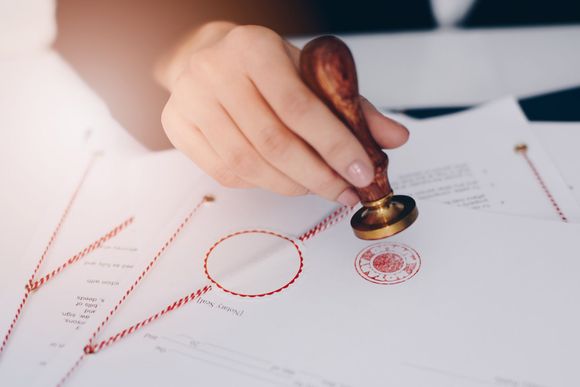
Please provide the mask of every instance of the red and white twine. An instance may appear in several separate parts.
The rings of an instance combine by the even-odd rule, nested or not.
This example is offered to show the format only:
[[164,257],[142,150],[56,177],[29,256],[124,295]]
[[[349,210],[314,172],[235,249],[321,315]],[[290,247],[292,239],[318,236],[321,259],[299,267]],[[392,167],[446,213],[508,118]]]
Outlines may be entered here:
[[174,310],[179,308],[193,300],[198,298],[202,295],[211,290],[211,285],[207,285],[175,301],[163,309],[143,320],[126,328],[104,340],[101,341],[96,344],[89,344],[83,348],[84,354],[93,354],[112,344],[128,335],[133,333],[139,329],[158,319],[164,315]]
[[84,348],[84,352],[88,354],[93,353],[113,343],[121,338],[145,325],[174,309],[182,306],[196,297],[197,291],[173,303],[166,308],[147,319],[128,328],[117,334],[112,336],[108,339],[102,341],[97,345],[93,344],[100,332],[147,274],[167,249],[175,240],[192,218],[195,213],[207,202],[213,201],[213,197],[205,196],[186,216],[174,231],[169,238],[156,253],[136,279],[126,291],[118,302],[109,312],[101,323],[97,327],[91,336],[88,343]]
[[129,218],[70,258],[61,265],[38,280],[36,278],[38,273],[58,235],[76,200],[80,191],[86,180],[98,156],[94,155],[91,159],[82,173],[81,177],[68,201],[66,206],[41,255],[37,262],[35,267],[25,286],[25,290],[22,298],[17,308],[6,333],[0,346],[0,354],[3,352],[29,298],[31,293],[56,276],[66,268],[103,245],[107,241],[114,237],[133,222],[133,217]]
[[[117,303],[109,312],[105,318],[98,326],[91,336],[81,355],[59,382],[57,386],[62,386],[78,367],[87,354],[95,354],[105,348],[112,345],[127,336],[135,332],[141,328],[198,298],[212,289],[212,285],[208,284],[171,303],[156,313],[132,325],[105,339],[95,343],[97,336],[114,315],[167,249],[175,240],[203,204],[215,200],[210,196],[206,196],[190,211],[164,244],[162,246]],[[352,207],[340,207],[329,215],[316,225],[300,236],[297,239],[303,242],[312,238],[340,221],[346,217],[352,209]],[[220,239],[220,241],[227,237],[241,233],[255,231],[279,236],[290,241],[296,246],[299,246],[291,239],[271,231],[261,230],[248,230],[237,233],[235,233]],[[212,248],[220,242],[218,241]]]
[[29,282],[26,287],[28,290],[33,291],[37,289],[52,278],[58,274],[67,267],[76,262],[93,251],[101,247],[105,243],[127,227],[134,221],[134,217],[130,217],[124,221],[79,252],[71,257],[64,263],[41,278],[33,282]]
[[551,193],[547,185],[533,162],[529,156],[527,152],[528,148],[526,144],[519,144],[515,146],[515,151],[522,156],[530,168],[535,178],[539,184],[542,190],[550,202],[555,211],[563,222],[568,222],[568,220],[555,199]]
[[[293,284],[298,278],[302,272],[303,268],[303,253],[298,243],[293,239],[278,233],[269,230],[255,229],[248,230],[243,230],[228,235],[221,238],[212,245],[205,254],[203,268],[206,276],[212,284],[216,286],[224,292],[237,296],[247,298],[258,298],[272,295],[284,290]],[[290,280],[289,282],[274,290],[257,294],[248,294],[237,292],[227,289],[215,280],[210,274],[208,270],[208,259],[214,249],[220,244],[226,240],[243,234],[264,234],[273,236],[289,242],[294,248],[298,254],[299,264],[298,270]]]
[[298,237],[301,242],[304,242],[308,240],[344,219],[352,211],[353,207],[347,206],[341,206],[330,214],[320,222],[309,230]]

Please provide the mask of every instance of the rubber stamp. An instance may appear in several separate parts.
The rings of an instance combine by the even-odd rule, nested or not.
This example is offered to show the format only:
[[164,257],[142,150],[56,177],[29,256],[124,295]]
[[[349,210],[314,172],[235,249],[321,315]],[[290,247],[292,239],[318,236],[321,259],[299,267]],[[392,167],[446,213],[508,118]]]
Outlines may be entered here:
[[302,78],[309,87],[334,113],[351,131],[365,148],[375,168],[375,179],[368,187],[356,188],[363,206],[351,218],[351,225],[357,237],[367,240],[382,239],[401,232],[412,224],[418,216],[415,200],[409,196],[401,195],[394,195],[387,174],[388,158],[372,137],[361,107],[355,64],[351,52],[344,42],[333,36],[322,36],[309,42],[302,51],[300,59],[300,67]]

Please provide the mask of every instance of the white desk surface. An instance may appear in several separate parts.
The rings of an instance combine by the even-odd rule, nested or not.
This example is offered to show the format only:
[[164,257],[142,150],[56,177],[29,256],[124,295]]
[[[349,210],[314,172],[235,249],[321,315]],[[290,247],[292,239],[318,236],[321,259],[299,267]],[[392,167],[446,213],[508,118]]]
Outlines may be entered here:
[[[361,93],[378,106],[390,108],[471,105],[507,95],[526,96],[573,86],[580,85],[580,25],[570,26],[464,30],[442,30],[406,33],[391,33],[352,35],[341,36],[351,48],[357,64]],[[300,46],[306,39],[293,39]]]

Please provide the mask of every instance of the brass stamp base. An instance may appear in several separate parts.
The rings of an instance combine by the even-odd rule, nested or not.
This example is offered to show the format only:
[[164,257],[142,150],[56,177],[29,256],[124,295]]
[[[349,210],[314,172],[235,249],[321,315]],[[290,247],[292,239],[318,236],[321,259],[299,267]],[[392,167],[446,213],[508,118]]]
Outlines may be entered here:
[[363,203],[363,207],[356,212],[351,219],[351,225],[356,236],[361,239],[368,240],[373,240],[382,239],[396,234],[402,231],[411,225],[418,218],[418,212],[415,200],[409,196],[401,195],[388,195],[386,197],[370,203]]

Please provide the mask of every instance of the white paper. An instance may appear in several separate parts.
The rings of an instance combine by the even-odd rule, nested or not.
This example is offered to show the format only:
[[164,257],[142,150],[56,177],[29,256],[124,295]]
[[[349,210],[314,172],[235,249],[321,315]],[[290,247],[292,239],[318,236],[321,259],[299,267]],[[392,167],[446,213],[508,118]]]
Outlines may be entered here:
[[[95,355],[88,356],[68,381],[67,385],[165,384],[218,386],[222,385],[399,386],[467,386],[496,385],[572,386],[580,382],[576,370],[580,318],[573,295],[580,291],[580,264],[573,252],[578,251],[580,226],[495,215],[419,201],[419,219],[410,229],[386,241],[374,242],[357,240],[346,220],[303,244],[305,270],[289,288],[267,298],[243,299],[225,293],[215,288],[198,302],[189,304]],[[107,331],[111,335],[208,282],[203,275],[203,255],[218,237],[247,227],[267,227],[292,236],[309,227],[314,216],[320,218],[328,211],[319,198],[299,198],[283,206],[270,207],[277,199],[260,194],[241,195],[215,191],[217,202],[197,215],[160,264],[118,314]],[[399,285],[379,285],[364,279],[355,268],[357,255],[374,244],[404,244],[420,255],[420,270]],[[37,381],[37,385],[55,384],[81,353],[63,357]]]
[[528,146],[528,156],[558,207],[569,221],[580,221],[580,211],[577,203],[552,160],[544,150],[542,144],[530,129],[526,120],[517,103],[511,99],[504,99],[472,110],[428,120],[405,120],[410,130],[410,139],[403,147],[386,151],[390,158],[389,174],[396,193],[409,194],[419,199],[428,199],[454,205],[500,213],[534,217],[553,220],[562,219],[533,170],[522,155],[514,151],[516,145],[523,143]]
[[[132,270],[127,270],[118,287],[91,293],[91,297],[103,299],[104,307],[96,311],[83,328],[73,332],[62,327],[62,313],[70,302],[65,295],[71,288],[84,288],[70,278],[61,277],[58,292],[47,292],[42,297],[67,300],[57,306],[37,307],[37,316],[49,316],[53,326],[43,337],[45,351],[39,353],[38,358],[45,365],[46,372],[37,380],[41,383],[62,376],[76,359],[98,321],[121,294],[136,274],[165,242],[189,210],[206,194],[216,195],[216,202],[206,205],[195,215],[174,246],[170,248],[114,318],[109,322],[99,338],[103,339],[160,310],[170,302],[206,283],[199,261],[211,244],[228,233],[250,228],[263,228],[294,236],[299,235],[329,212],[335,205],[312,196],[297,198],[286,198],[254,190],[230,190],[221,188],[200,173],[185,157],[175,151],[137,158],[126,175],[138,177],[134,185],[141,195],[134,194],[141,206],[143,222],[148,229],[146,242],[135,262],[141,262]],[[507,100],[452,117],[423,122],[417,121],[407,122],[413,131],[407,156],[389,151],[392,160],[390,170],[394,184],[401,184],[397,174],[412,173],[458,163],[474,169],[484,164],[490,175],[462,175],[453,182],[464,185],[474,179],[480,192],[470,185],[471,190],[492,198],[520,198],[505,206],[488,198],[488,210],[557,219],[529,168],[513,151],[513,142],[525,141],[530,147],[530,154],[555,196],[565,198],[568,191],[556,171],[550,169],[550,159],[544,156],[513,101]],[[251,304],[232,304],[229,297],[213,301],[212,296],[204,297],[205,302],[198,305],[237,320],[251,312]],[[349,250],[350,244],[360,245],[349,232],[338,237],[335,248]],[[468,191],[447,190],[436,198],[459,205],[459,197]],[[24,341],[32,348],[42,335],[30,322]],[[92,274],[106,269],[86,266],[73,271],[85,283]],[[271,272],[270,281],[277,281],[272,268],[285,266],[266,262],[262,264]],[[168,224],[163,220],[171,215],[171,204],[182,207]],[[454,139],[475,147],[473,151],[451,145]],[[15,357],[12,376],[25,373]],[[464,223],[470,225],[480,219],[468,212]],[[57,352],[50,346],[58,336],[63,349]],[[111,263],[97,255],[92,261],[95,265]],[[270,286],[267,280],[264,285],[251,283],[252,290]],[[493,190],[482,186],[488,182],[497,183]],[[506,179],[505,173],[514,173],[518,179]],[[420,190],[414,191],[397,189],[397,193],[411,192],[421,194]],[[173,332],[165,332],[164,336],[177,340]],[[202,340],[206,352],[213,344]],[[278,363],[267,357],[270,366],[276,368]],[[331,266],[327,271],[330,278],[336,274]],[[481,128],[488,129],[483,136],[476,136]],[[562,208],[573,210],[575,205],[572,198],[572,204]],[[224,356],[221,350],[214,354],[210,356]],[[412,158],[417,154],[423,155],[419,160]],[[506,234],[503,239],[509,240],[512,236]],[[306,247],[313,245],[314,241],[306,243]],[[472,230],[476,239],[479,232]],[[236,246],[239,251],[249,250]],[[191,181],[182,176],[192,176]],[[180,196],[176,192],[188,192]],[[444,222],[453,221],[445,217]],[[491,235],[488,239],[496,243]],[[294,307],[302,303],[291,303]],[[444,184],[436,181],[435,186]],[[334,243],[327,240],[329,247]]]

